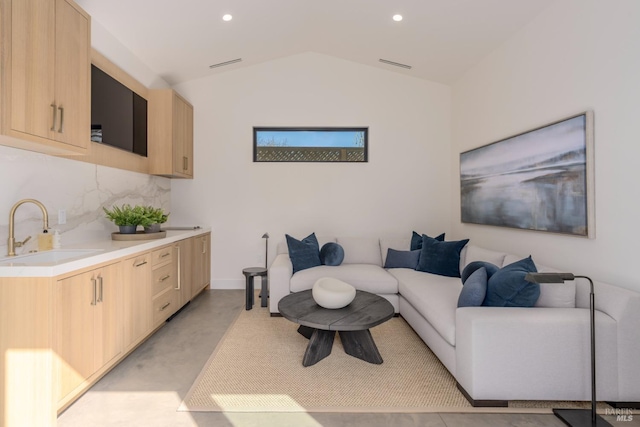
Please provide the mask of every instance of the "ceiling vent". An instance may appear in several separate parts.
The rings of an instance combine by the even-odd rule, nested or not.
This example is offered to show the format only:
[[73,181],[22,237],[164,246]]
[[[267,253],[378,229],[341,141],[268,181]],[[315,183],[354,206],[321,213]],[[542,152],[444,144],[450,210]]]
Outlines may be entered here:
[[210,69],[216,68],[229,65],[243,61],[242,60],[242,58],[238,58],[232,60],[215,64],[209,66]]
[[412,67],[412,66],[395,62],[388,60],[383,59],[379,59],[379,62],[385,63],[386,64],[403,68],[407,69],[411,69]]

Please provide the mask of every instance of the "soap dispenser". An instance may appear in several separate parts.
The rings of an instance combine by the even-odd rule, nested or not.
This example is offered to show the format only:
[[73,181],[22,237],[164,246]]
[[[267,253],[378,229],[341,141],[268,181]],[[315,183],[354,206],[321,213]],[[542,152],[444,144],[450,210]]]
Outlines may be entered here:
[[58,229],[55,229],[54,232],[52,242],[53,249],[60,249],[61,247],[61,237],[59,232]]

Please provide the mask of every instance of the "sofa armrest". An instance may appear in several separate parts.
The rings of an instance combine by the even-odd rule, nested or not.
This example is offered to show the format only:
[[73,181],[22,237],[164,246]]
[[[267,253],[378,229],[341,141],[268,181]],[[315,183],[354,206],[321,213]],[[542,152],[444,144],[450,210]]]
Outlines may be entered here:
[[[457,381],[474,400],[589,400],[591,387],[590,376],[590,341],[589,310],[576,308],[519,308],[468,307],[456,309],[456,361],[455,376]],[[615,319],[597,310],[596,315],[597,388],[599,400],[618,400],[617,336]]]
[[278,254],[268,270],[270,311],[272,313],[279,313],[278,304],[281,299],[290,293],[290,280],[293,274],[293,268],[288,254]]

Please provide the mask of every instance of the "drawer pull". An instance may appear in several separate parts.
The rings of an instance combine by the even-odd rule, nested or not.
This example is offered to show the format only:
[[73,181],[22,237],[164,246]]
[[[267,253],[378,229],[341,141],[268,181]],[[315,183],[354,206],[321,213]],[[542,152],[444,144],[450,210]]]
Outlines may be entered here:
[[177,270],[177,287],[173,289],[178,290],[182,289],[181,288],[181,256],[180,247],[181,246],[177,245],[175,247],[177,251],[177,257],[178,261]]
[[93,290],[93,296],[91,304],[92,305],[94,306],[97,305],[97,288],[96,284],[97,282],[95,278],[93,278],[91,279]]
[[166,275],[162,277],[159,280],[159,282],[162,282],[170,278],[171,277],[170,275]]
[[58,131],[60,133],[64,133],[64,108],[62,107],[58,107],[58,108],[60,112],[60,125]]
[[55,127],[57,119],[57,105],[56,105],[52,103],[50,106],[52,107],[53,111],[53,117],[52,126],[50,130],[53,131],[55,131]]
[[160,308],[159,311],[164,311],[171,303],[172,302],[168,302]]
[[134,264],[135,267],[139,267],[148,263],[147,262],[146,260],[138,264]]
[[103,280],[102,276],[98,276],[97,281],[98,279],[99,289],[99,296],[97,300],[97,302],[103,302]]
[[172,255],[171,254],[171,252],[168,252],[163,254],[159,257],[162,258]]

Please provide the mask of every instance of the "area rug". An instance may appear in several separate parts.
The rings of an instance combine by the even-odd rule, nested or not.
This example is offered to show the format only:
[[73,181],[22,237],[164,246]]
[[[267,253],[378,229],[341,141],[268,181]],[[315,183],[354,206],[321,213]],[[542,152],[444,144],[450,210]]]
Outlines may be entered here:
[[510,402],[510,408],[473,408],[456,387],[455,380],[432,352],[401,317],[396,317],[370,330],[385,362],[380,365],[371,364],[345,354],[337,334],[331,355],[312,366],[302,367],[302,360],[308,341],[296,331],[299,326],[281,317],[270,317],[267,310],[256,307],[249,311],[243,310],[221,341],[190,389],[179,409],[183,411],[246,412],[505,412],[551,413],[550,407],[589,407],[587,402]]

